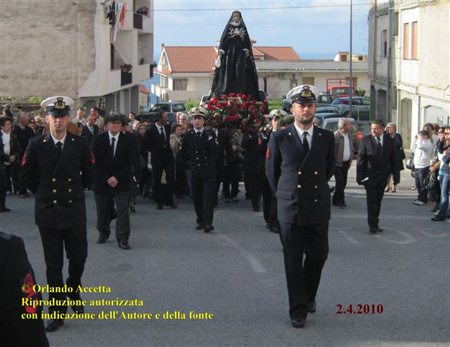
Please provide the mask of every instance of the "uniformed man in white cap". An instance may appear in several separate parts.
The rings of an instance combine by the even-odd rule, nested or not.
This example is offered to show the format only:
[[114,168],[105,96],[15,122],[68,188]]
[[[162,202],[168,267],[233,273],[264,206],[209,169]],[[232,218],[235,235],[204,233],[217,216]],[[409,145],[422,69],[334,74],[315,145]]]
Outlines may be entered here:
[[[291,90],[287,97],[291,104],[291,112],[295,118],[294,124],[272,134],[268,147],[266,157],[266,171],[270,185],[276,194],[283,247],[289,302],[289,312],[292,326],[299,328],[304,327],[307,315],[316,311],[316,297],[322,270],[328,255],[328,227],[330,216],[330,197],[328,180],[332,177],[334,170],[335,145],[333,132],[312,126],[316,108],[316,97],[319,91],[312,85],[301,85]],[[302,259],[305,252],[307,257]]]
[[66,105],[63,97],[58,97],[54,104],[47,106],[47,114],[46,119],[49,125],[49,132],[44,135],[31,138],[22,161],[21,178],[29,190],[35,194],[35,221],[38,226],[42,241],[46,266],[47,281],[52,290],[49,294],[49,300],[55,299],[56,304],[49,305],[50,318],[45,327],[46,332],[56,331],[64,322],[64,316],[67,311],[67,307],[64,303],[66,298],[62,273],[64,258],[64,248],[69,261],[68,270],[69,276],[65,282],[70,291],[69,298],[71,299],[73,312],[83,313],[84,309],[78,289],[81,285],[81,279],[87,255],[87,239],[85,199],[84,190],[90,186],[93,174],[93,167],[91,154],[86,138],[74,135],[67,131],[68,126],[71,121],[69,115],[70,107]]
[[189,132],[185,134],[180,143],[180,153],[184,162],[188,162],[190,166],[194,205],[197,218],[196,220],[197,224],[196,229],[208,233],[214,229],[213,223],[214,205],[216,190],[218,145],[216,137],[211,133],[205,130],[204,126],[206,118],[207,111],[199,107],[194,107],[189,111],[189,115],[192,119],[193,128]]

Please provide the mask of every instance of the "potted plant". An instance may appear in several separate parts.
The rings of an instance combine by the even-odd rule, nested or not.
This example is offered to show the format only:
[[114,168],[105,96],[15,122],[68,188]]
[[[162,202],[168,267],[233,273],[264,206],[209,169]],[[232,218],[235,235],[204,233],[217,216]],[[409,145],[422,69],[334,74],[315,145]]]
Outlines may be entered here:
[[125,64],[120,66],[121,72],[129,73],[132,69],[133,66],[130,64]]

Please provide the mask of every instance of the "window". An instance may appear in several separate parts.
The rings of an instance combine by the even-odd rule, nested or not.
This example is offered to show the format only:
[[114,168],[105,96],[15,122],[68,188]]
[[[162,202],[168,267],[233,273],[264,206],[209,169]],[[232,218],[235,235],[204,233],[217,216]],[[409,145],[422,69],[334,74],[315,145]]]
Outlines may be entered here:
[[403,28],[403,59],[410,59],[410,54],[409,56],[410,50],[410,40],[409,23],[404,23]]
[[168,84],[168,80],[167,76],[161,76],[160,82],[160,86],[163,88],[167,88]]
[[303,84],[307,84],[314,85],[314,77],[303,77]]
[[291,79],[291,89],[295,88],[298,84],[297,85],[297,80],[295,79]]
[[403,59],[408,60],[418,60],[418,21],[408,23],[404,23],[403,28]]
[[174,90],[187,90],[187,79],[174,79]]
[[382,51],[383,57],[387,57],[388,55],[388,47],[387,34],[387,30],[383,30],[382,32],[381,39],[382,47]]
[[418,22],[416,21],[417,22],[412,22],[411,33],[411,59],[417,60],[418,58]]

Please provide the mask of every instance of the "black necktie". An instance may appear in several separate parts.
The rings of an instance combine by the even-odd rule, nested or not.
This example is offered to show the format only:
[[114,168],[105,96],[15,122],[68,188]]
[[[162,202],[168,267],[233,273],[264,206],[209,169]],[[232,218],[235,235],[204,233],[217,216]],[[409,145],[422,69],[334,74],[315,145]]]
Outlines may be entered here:
[[380,137],[376,137],[377,143],[378,154],[381,154],[382,150],[381,140]]
[[160,134],[161,138],[163,141],[164,143],[165,141],[165,137],[163,127],[161,127],[161,131]]
[[201,131],[198,131],[197,134],[198,137],[201,137],[202,133]]
[[116,141],[115,137],[112,137],[111,139],[110,152],[112,157],[114,157],[114,156],[115,152],[114,154],[115,141]]
[[62,152],[62,142],[58,142],[57,141],[56,146],[58,152],[58,156],[61,156]]
[[306,132],[304,132],[303,135],[303,147],[306,154],[309,152],[309,144],[307,138],[308,133]]

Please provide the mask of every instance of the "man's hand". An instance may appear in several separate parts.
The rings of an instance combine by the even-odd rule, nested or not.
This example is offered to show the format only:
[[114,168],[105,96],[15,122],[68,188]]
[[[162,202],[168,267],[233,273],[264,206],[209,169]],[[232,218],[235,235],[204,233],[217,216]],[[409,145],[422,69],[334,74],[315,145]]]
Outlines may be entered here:
[[9,159],[10,163],[14,163],[16,159],[16,156],[15,155],[11,155]]
[[111,177],[107,180],[107,183],[113,188],[115,188],[118,184],[119,183],[117,179],[113,176]]

